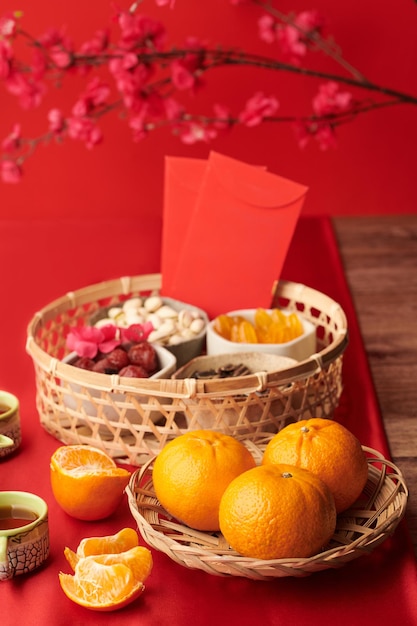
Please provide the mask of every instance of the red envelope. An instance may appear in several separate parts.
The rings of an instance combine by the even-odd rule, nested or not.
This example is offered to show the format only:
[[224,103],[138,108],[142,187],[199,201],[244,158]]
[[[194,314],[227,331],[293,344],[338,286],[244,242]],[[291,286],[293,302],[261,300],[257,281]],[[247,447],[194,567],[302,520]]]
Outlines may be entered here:
[[164,184],[164,199],[161,262],[161,293],[168,297],[173,297],[173,284],[176,273],[178,259],[181,255],[181,251],[188,234],[188,230],[197,201],[207,163],[207,159],[196,159],[184,157],[165,157]]
[[161,293],[168,297],[172,297],[172,286],[176,271],[178,257],[181,251],[184,239],[187,235],[189,223],[195,207],[203,176],[207,163],[206,159],[197,159],[177,157],[165,157],[164,184],[164,198],[161,261]]
[[[269,307],[273,284],[279,277],[308,188],[259,168],[216,153],[211,152],[203,174],[197,198],[181,243],[181,235],[177,230],[176,267],[167,295],[203,308],[211,318],[231,310],[241,308]],[[193,180],[186,165],[183,170],[183,180]],[[169,225],[166,235],[170,238],[175,235]],[[201,164],[192,170],[198,174]],[[180,209],[181,221],[186,214]]]

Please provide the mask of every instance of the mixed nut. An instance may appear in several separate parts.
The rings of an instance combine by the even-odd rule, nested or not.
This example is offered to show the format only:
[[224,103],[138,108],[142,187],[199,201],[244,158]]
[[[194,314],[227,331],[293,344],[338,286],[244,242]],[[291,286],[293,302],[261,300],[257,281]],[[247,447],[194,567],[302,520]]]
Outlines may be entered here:
[[148,338],[149,342],[167,346],[177,345],[182,342],[193,339],[203,331],[206,325],[206,321],[201,312],[196,309],[185,308],[177,310],[165,303],[159,295],[152,295],[145,298],[135,297],[127,300],[119,306],[115,306],[108,308],[106,316],[95,323],[96,328],[109,324],[114,324],[121,328],[126,328],[134,324],[152,323],[153,329]]

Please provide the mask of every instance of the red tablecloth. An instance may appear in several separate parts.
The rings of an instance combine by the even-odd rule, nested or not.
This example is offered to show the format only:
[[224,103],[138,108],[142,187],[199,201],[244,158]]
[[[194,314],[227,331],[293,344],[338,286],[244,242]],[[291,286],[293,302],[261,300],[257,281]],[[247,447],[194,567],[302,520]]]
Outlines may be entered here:
[[[42,429],[36,412],[34,376],[31,360],[25,353],[26,326],[35,311],[67,292],[108,278],[159,271],[161,225],[158,221],[120,220],[116,217],[112,220],[94,221],[50,221],[0,222],[0,270],[2,297],[0,336],[0,387],[16,394],[21,402],[23,442],[17,454],[0,462],[0,490],[29,490],[43,497],[49,505],[51,553],[46,565],[29,575],[0,583],[0,614],[2,626],[47,624],[52,626],[101,624],[157,626],[184,626],[192,622],[198,626],[211,626],[215,623],[244,626],[310,626],[335,623],[339,626],[365,625],[372,622],[380,626],[417,625],[417,570],[405,522],[401,523],[394,535],[369,556],[362,557],[337,570],[327,570],[302,579],[283,578],[268,582],[218,577],[185,568],[172,562],[166,555],[153,551],[154,568],[142,598],[120,612],[101,614],[89,611],[70,602],[59,588],[58,571],[70,571],[63,555],[64,545],[75,549],[82,537],[114,533],[126,526],[136,527],[125,500],[116,515],[103,522],[81,522],[68,517],[55,503],[49,483],[49,458],[60,443]],[[325,292],[341,304],[349,318],[350,340],[344,363],[345,390],[337,418],[359,436],[363,443],[390,455],[354,311],[338,254],[330,221],[326,218],[302,218],[299,222],[282,277],[304,283]],[[248,288],[251,278],[246,276],[242,278],[242,288]]]

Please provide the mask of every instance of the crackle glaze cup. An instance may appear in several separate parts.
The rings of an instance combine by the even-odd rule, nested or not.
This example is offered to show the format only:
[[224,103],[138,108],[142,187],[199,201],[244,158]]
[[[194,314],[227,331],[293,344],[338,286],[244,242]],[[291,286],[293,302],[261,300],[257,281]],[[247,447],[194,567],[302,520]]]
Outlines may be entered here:
[[0,390],[0,459],[14,452],[19,446],[21,442],[21,428],[20,421],[19,402],[16,396],[8,392]]
[[8,580],[16,576],[30,572],[40,566],[47,558],[49,554],[49,542],[48,509],[46,502],[36,495],[28,492],[14,491],[2,491],[0,495],[0,581]]

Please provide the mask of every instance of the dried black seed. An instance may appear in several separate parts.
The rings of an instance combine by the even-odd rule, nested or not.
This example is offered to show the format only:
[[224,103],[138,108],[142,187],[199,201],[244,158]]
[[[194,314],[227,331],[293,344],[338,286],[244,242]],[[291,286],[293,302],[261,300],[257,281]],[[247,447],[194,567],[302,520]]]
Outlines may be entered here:
[[199,379],[206,379],[213,378],[217,377],[217,372],[213,369],[209,370],[203,371],[197,371],[193,373],[191,377],[193,377]]
[[196,371],[192,373],[190,377],[200,379],[225,378],[240,376],[249,375],[251,372],[248,367],[243,364],[239,364],[235,365],[231,364],[229,364],[220,367],[216,370],[212,369],[203,371]]

